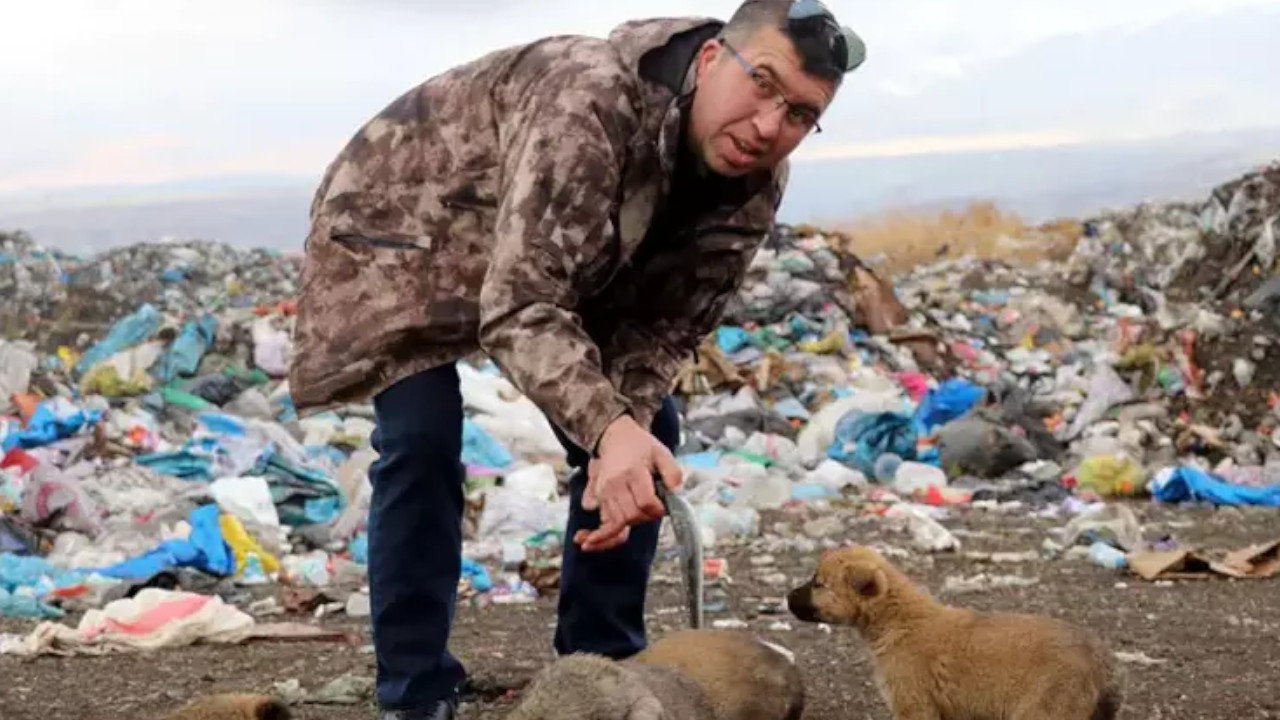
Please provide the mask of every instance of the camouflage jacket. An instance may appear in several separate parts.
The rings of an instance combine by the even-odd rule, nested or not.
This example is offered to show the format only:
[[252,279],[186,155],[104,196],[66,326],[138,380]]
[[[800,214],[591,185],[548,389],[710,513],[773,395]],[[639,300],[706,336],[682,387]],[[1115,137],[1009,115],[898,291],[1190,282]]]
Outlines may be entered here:
[[698,45],[722,26],[718,20],[691,18],[630,21],[614,29],[606,39],[564,35],[499,50],[430,78],[391,103],[358,131],[328,168],[314,196],[300,291],[290,388],[300,413],[365,399],[411,374],[482,351],[576,443],[591,450],[610,421],[628,411],[646,428],[685,357],[713,330],[772,225],[785,182],[786,166],[743,179],[733,201],[712,203],[662,238],[642,243],[671,183],[692,75],[687,68]]

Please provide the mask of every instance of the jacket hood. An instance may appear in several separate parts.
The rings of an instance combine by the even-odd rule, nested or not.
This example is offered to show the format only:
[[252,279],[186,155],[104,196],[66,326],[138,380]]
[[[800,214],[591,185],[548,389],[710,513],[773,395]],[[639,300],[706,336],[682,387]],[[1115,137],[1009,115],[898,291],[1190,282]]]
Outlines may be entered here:
[[[723,21],[709,17],[696,17],[654,18],[628,21],[615,27],[608,36],[608,41],[615,49],[626,66],[638,71],[646,54],[666,46],[679,36],[688,33],[713,28],[717,32],[724,25]],[[678,95],[681,89],[672,89]]]

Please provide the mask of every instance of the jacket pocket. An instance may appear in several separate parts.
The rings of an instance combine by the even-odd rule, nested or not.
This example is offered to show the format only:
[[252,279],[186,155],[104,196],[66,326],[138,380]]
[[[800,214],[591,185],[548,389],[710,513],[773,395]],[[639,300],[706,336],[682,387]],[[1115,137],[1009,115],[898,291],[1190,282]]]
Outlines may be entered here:
[[411,241],[380,237],[376,238],[350,234],[335,234],[330,237],[335,242],[353,250],[359,247],[367,247],[406,250],[424,251],[428,249]]

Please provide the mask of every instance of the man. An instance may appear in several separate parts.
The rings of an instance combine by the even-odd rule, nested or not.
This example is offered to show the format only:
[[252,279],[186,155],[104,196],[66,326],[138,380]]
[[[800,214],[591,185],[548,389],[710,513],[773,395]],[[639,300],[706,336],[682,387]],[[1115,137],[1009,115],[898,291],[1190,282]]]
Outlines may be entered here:
[[566,537],[555,643],[557,652],[592,651],[620,659],[645,647],[643,604],[663,511],[653,477],[678,488],[678,416],[667,392],[682,361],[715,326],[774,220],[786,177],[786,157],[816,126],[844,76],[866,56],[862,42],[814,0],[747,0],[727,23],[705,18],[643,20],[622,24],[605,39],[560,36],[497,51],[433,77],[396,100],[359,130],[326,172],[313,201],[290,378],[294,401],[303,413],[372,396],[376,414],[369,539],[372,622],[378,668],[377,696],[386,718],[450,718],[464,670],[446,649],[460,568],[464,470],[461,463],[463,411],[455,360],[481,350],[549,417],[575,469]]

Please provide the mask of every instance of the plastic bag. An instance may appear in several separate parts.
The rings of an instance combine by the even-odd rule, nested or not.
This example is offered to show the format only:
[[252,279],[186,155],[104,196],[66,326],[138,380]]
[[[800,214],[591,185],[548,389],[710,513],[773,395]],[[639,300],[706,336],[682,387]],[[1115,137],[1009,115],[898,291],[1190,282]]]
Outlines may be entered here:
[[469,418],[464,418],[462,459],[464,464],[468,466],[487,468],[500,470],[508,467],[515,461],[510,451],[491,435]]
[[904,459],[915,459],[917,437],[913,421],[908,417],[894,412],[876,413],[863,413],[854,411],[843,417],[836,426],[835,440],[828,450],[829,457],[852,467],[867,475],[875,474],[874,464],[877,458],[885,453],[893,453]]
[[1272,507],[1280,507],[1280,484],[1261,487],[1244,487],[1229,484],[1198,468],[1189,465],[1176,468],[1168,468],[1160,471],[1150,485],[1151,494],[1159,501],[1171,503],[1201,501],[1221,505],[1252,505]]
[[161,313],[152,304],[144,304],[132,314],[116,322],[105,337],[82,355],[74,370],[77,377],[99,363],[128,348],[143,342],[160,329],[162,321]]
[[962,417],[981,401],[985,395],[985,391],[982,387],[962,378],[950,378],[926,393],[916,412],[915,417],[921,431],[926,433],[937,427]]
[[211,314],[205,313],[198,319],[188,320],[177,337],[167,351],[152,368],[153,375],[164,383],[179,377],[191,376],[195,374],[205,353],[215,340],[218,322]]
[[716,332],[716,339],[721,351],[725,354],[729,355],[734,353],[750,344],[751,338],[749,334],[745,329],[735,326],[720,326]]
[[1110,365],[1102,364],[1097,367],[1090,379],[1087,398],[1079,409],[1066,434],[1068,440],[1078,437],[1085,429],[1105,416],[1108,410],[1116,405],[1132,400],[1134,395],[1132,390]]
[[1122,496],[1134,496],[1144,489],[1144,473],[1141,465],[1127,454],[1120,453],[1105,455],[1097,455],[1084,459],[1074,472],[1078,488],[1091,490],[1105,497]]
[[254,346],[253,351],[254,365],[274,377],[282,377],[287,374],[293,349],[291,340],[288,333],[273,326],[270,318],[262,318],[252,324],[251,333]]

